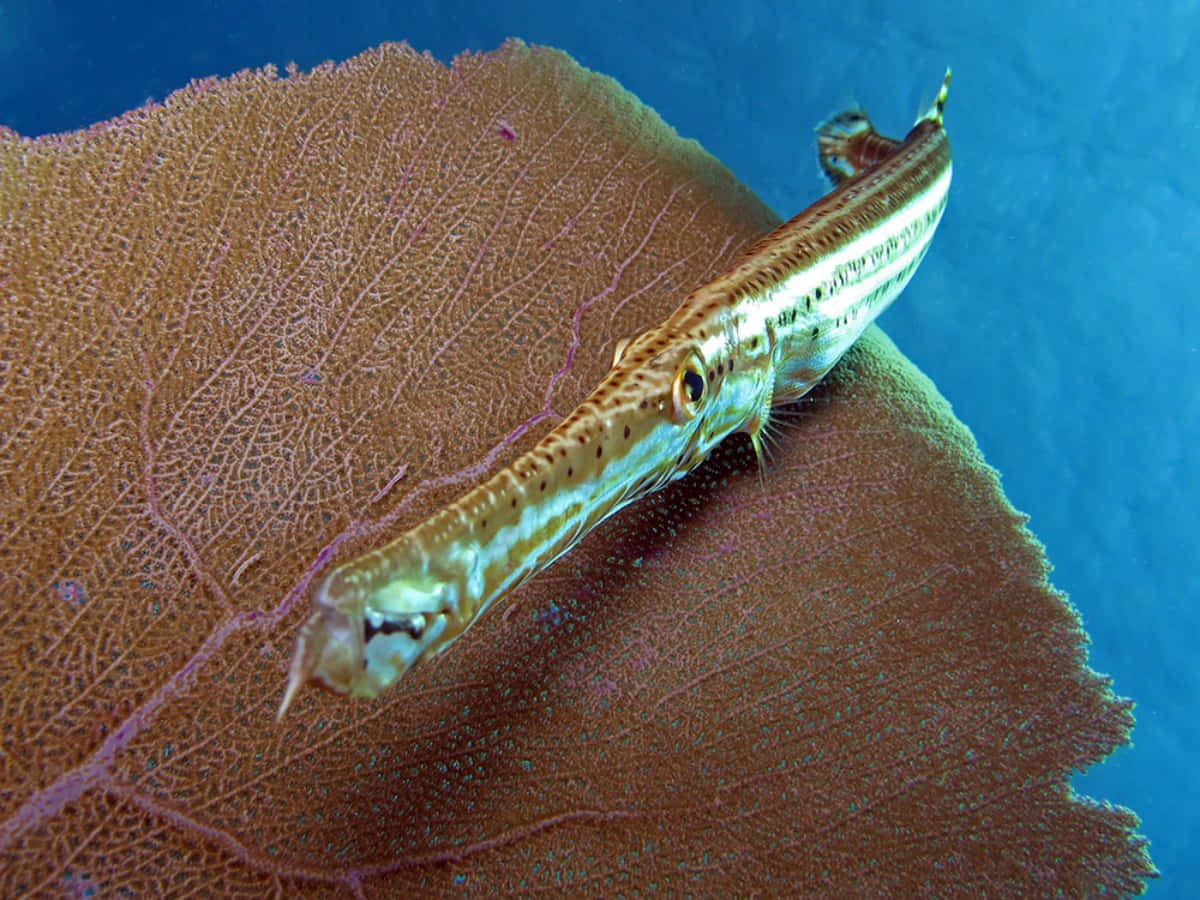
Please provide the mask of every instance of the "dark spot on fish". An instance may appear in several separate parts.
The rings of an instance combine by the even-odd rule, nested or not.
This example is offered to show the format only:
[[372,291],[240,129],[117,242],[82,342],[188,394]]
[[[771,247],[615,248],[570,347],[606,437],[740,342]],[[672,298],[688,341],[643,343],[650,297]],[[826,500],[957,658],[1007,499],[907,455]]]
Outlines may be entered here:
[[569,467],[567,471],[567,477],[569,478],[573,476],[573,467]]
[[510,505],[512,508],[516,508],[518,502],[516,497],[514,496],[511,500]]
[[540,491],[544,491],[547,487],[547,483],[544,479],[540,484]]
[[598,445],[596,449],[596,457],[599,458],[602,456],[603,448],[602,446]]
[[631,429],[627,424],[624,428],[623,435],[625,439],[629,438],[631,434]]

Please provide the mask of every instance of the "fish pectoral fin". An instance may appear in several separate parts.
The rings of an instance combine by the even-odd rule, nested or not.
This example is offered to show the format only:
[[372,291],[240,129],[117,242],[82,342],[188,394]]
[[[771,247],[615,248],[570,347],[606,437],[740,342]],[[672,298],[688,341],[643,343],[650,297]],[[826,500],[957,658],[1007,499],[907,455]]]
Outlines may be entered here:
[[620,362],[626,350],[633,339],[627,336],[619,339],[615,345],[614,350],[611,368],[615,368]]

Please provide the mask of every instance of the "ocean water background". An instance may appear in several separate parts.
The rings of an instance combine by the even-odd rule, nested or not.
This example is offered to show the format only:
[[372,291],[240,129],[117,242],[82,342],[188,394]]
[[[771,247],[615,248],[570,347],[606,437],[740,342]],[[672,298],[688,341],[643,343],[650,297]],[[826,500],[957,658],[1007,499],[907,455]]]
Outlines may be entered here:
[[697,139],[786,218],[826,191],[814,160],[812,127],[853,100],[861,103],[884,133],[901,135],[932,97],[948,64],[955,72],[946,119],[955,154],[955,183],[942,229],[913,284],[880,324],[934,381],[975,436],[1054,562],[1053,584],[1070,594],[1092,639],[1091,663],[1138,703],[1134,743],[1076,781],[1079,791],[1136,809],[1163,877],[1149,888],[1152,898],[1189,897],[1200,891],[1200,842],[1197,831],[1200,665],[1193,655],[1200,633],[1200,464],[1200,262],[1200,1],[1178,0],[1141,4],[1019,0],[1009,3],[786,2],[766,0],[488,3],[443,0],[406,3],[195,0],[166,13],[164,4],[145,2],[0,2],[0,123],[27,135],[79,128],[166,95],[196,77],[294,61],[302,68],[351,56],[385,40],[403,40],[446,61],[463,49],[492,49],[508,35],[563,48],[588,67],[615,77],[684,135]]

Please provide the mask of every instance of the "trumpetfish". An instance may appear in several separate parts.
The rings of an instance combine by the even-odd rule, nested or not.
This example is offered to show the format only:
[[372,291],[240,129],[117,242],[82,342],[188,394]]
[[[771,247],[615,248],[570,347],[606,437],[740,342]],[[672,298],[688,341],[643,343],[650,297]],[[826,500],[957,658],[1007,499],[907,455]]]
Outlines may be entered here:
[[395,540],[333,569],[315,591],[312,614],[300,630],[279,715],[281,719],[302,685],[311,680],[338,692],[375,698],[418,661],[442,652],[501,597],[556,561],[610,514],[694,469],[728,434],[746,432],[759,458],[772,407],[796,400],[815,386],[907,284],[926,253],[947,202],[952,160],[942,121],[950,77],[948,70],[936,98],[902,141],[880,136],[860,108],[841,112],[817,128],[818,159],[834,187],[830,193],[752,245],[730,269],[690,293],[666,321],[616,346],[612,367],[597,387],[536,446],[486,481]]

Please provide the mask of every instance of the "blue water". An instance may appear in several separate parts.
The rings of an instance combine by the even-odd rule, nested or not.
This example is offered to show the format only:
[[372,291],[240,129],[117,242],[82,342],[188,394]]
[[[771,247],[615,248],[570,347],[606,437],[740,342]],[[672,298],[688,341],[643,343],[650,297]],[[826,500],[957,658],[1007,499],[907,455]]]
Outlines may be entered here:
[[615,76],[685,135],[697,138],[780,213],[788,216],[824,192],[812,152],[812,125],[853,98],[860,101],[884,132],[902,133],[932,96],[948,63],[956,72],[946,119],[955,152],[955,181],[949,212],[913,287],[881,324],[951,400],[1049,552],[1055,584],[1070,593],[1092,637],[1091,662],[1138,702],[1135,743],[1077,782],[1083,791],[1135,808],[1164,878],[1151,886],[1150,897],[1189,897],[1200,891],[1195,806],[1200,782],[1190,749],[1200,744],[1197,716],[1200,571],[1195,548],[1200,525],[1200,318],[1196,256],[1200,238],[1200,7],[1195,0],[1143,4],[1025,0],[1005,4],[935,3],[745,1],[589,3],[575,16],[570,3],[361,2],[301,3],[200,0],[167,15],[161,3],[0,2],[0,122],[26,134],[73,129],[165,95],[195,77],[262,65],[341,60],[381,41],[405,39],[447,61],[458,50],[494,48],[508,34],[566,49],[586,66]]

